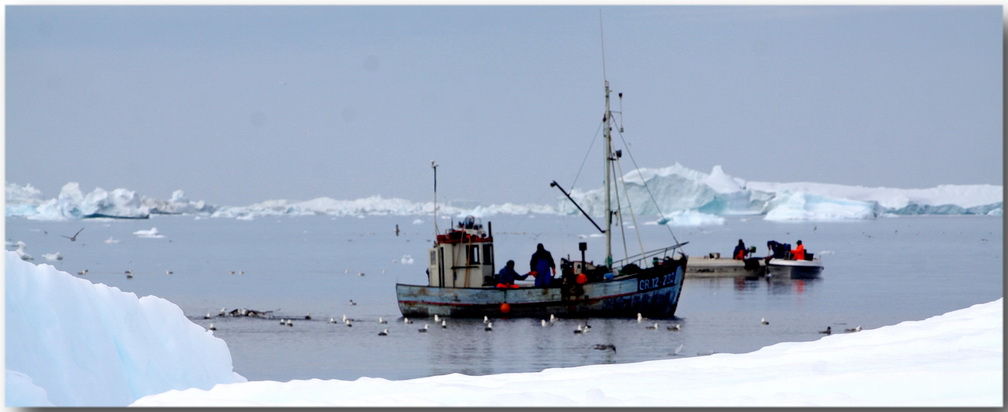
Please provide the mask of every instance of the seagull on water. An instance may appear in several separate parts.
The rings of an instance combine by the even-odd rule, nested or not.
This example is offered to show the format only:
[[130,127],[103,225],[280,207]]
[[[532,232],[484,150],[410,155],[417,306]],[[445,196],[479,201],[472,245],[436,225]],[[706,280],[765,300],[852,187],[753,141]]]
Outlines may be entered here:
[[668,330],[677,332],[681,330],[681,324],[675,324],[674,326],[668,327],[667,328]]
[[616,350],[616,347],[612,344],[596,344],[593,349],[600,350],[612,350],[615,354]]
[[69,236],[61,235],[61,236],[66,238],[73,242],[77,240],[77,236],[84,230],[83,226],[81,229],[76,232],[73,236]]
[[832,327],[828,326],[827,327],[825,330],[821,331],[818,332],[822,334],[827,334],[827,335],[831,334],[831,328]]
[[214,331],[217,329],[213,323],[210,323],[209,328],[209,330]]
[[766,319],[761,317],[761,324],[764,325],[769,325],[769,323]]
[[845,332],[850,333],[855,332],[859,332],[863,329],[862,328],[859,324],[856,328],[846,329],[845,328]]
[[653,330],[657,330],[659,326],[660,325],[656,322],[652,325],[650,325],[646,326],[646,329]]
[[429,324],[425,324],[423,328],[418,329],[419,332],[424,333],[428,332],[429,328]]
[[378,318],[378,323],[381,324],[387,324],[387,320],[385,320],[381,317]]
[[378,336],[387,336],[388,334],[388,329],[383,329],[384,330],[380,332],[379,331]]
[[404,318],[404,324],[412,324],[413,322],[407,318],[405,316]]
[[492,322],[489,322],[485,325],[487,326],[483,329],[486,331],[492,331]]
[[442,319],[441,323],[441,327],[444,329],[448,328],[447,327],[446,322],[446,320]]

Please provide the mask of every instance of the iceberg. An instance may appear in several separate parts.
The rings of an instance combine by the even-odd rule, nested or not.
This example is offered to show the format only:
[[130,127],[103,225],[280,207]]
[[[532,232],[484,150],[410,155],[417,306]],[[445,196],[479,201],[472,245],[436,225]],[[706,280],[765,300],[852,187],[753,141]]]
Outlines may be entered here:
[[245,382],[245,378],[233,371],[230,353],[225,342],[206,329],[188,320],[177,305],[156,296],[138,297],[115,288],[74,277],[47,264],[36,265],[23,261],[13,252],[7,252],[5,266],[6,362],[5,366],[6,406],[125,406],[144,396],[175,389],[199,388],[208,389],[217,384]]
[[[713,167],[710,173],[699,172],[677,164],[659,169],[642,168],[625,174],[626,191],[619,193],[620,200],[639,216],[656,216],[658,221],[682,225],[700,225],[723,224],[725,216],[761,216],[770,221],[817,221],[862,220],[891,215],[1003,215],[1003,187],[999,185],[944,185],[921,189],[879,188],[806,182],[780,183],[754,182],[731,176],[719,165]],[[434,202],[416,202],[400,198],[388,198],[377,195],[351,200],[320,197],[305,201],[275,199],[244,206],[215,206],[202,201],[190,201],[181,190],[174,191],[168,200],[140,196],[133,191],[121,188],[108,192],[98,187],[85,196],[77,183],[71,182],[64,186],[57,198],[45,200],[41,192],[30,185],[6,184],[6,216],[42,220],[61,220],[99,217],[122,218],[146,218],[153,214],[177,214],[248,220],[268,216],[330,215],[359,217],[378,215],[414,216],[432,214]],[[568,199],[558,196],[553,204],[530,204],[510,203],[486,205],[465,201],[438,203],[438,212],[442,215],[485,217],[500,214],[559,214],[572,215],[580,213]],[[604,188],[585,190],[574,188],[569,193],[590,215],[597,216],[604,214]]]

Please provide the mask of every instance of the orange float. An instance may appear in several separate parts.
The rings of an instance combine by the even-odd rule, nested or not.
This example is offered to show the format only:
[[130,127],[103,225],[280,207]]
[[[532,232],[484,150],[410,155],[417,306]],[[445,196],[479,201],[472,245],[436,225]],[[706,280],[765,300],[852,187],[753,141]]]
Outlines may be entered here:
[[585,284],[587,281],[588,280],[586,275],[583,273],[581,273],[577,275],[576,279],[576,283],[579,284]]
[[500,311],[505,314],[509,313],[511,309],[510,305],[509,304],[505,302],[500,305]]

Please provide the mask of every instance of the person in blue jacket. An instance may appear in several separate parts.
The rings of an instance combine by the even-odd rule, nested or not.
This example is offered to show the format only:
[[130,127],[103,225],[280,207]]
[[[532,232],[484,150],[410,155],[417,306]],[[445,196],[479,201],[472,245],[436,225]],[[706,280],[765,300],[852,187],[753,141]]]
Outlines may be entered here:
[[551,253],[544,248],[543,244],[538,243],[536,252],[531,256],[530,263],[531,270],[535,278],[535,287],[549,287],[556,270],[556,266]]
[[496,286],[499,288],[518,288],[515,284],[515,280],[525,280],[528,276],[528,274],[522,275],[518,274],[514,269],[515,263],[513,260],[508,260],[505,267],[498,272],[499,282]]

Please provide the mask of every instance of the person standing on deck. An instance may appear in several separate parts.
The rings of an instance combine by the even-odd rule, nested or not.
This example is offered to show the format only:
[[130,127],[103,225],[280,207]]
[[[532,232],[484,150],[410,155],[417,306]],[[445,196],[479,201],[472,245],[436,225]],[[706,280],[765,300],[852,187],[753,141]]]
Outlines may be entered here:
[[539,243],[536,251],[531,257],[530,261],[531,273],[536,277],[535,282],[535,287],[549,287],[553,276],[555,274],[556,266],[551,253],[544,248],[543,244]]

